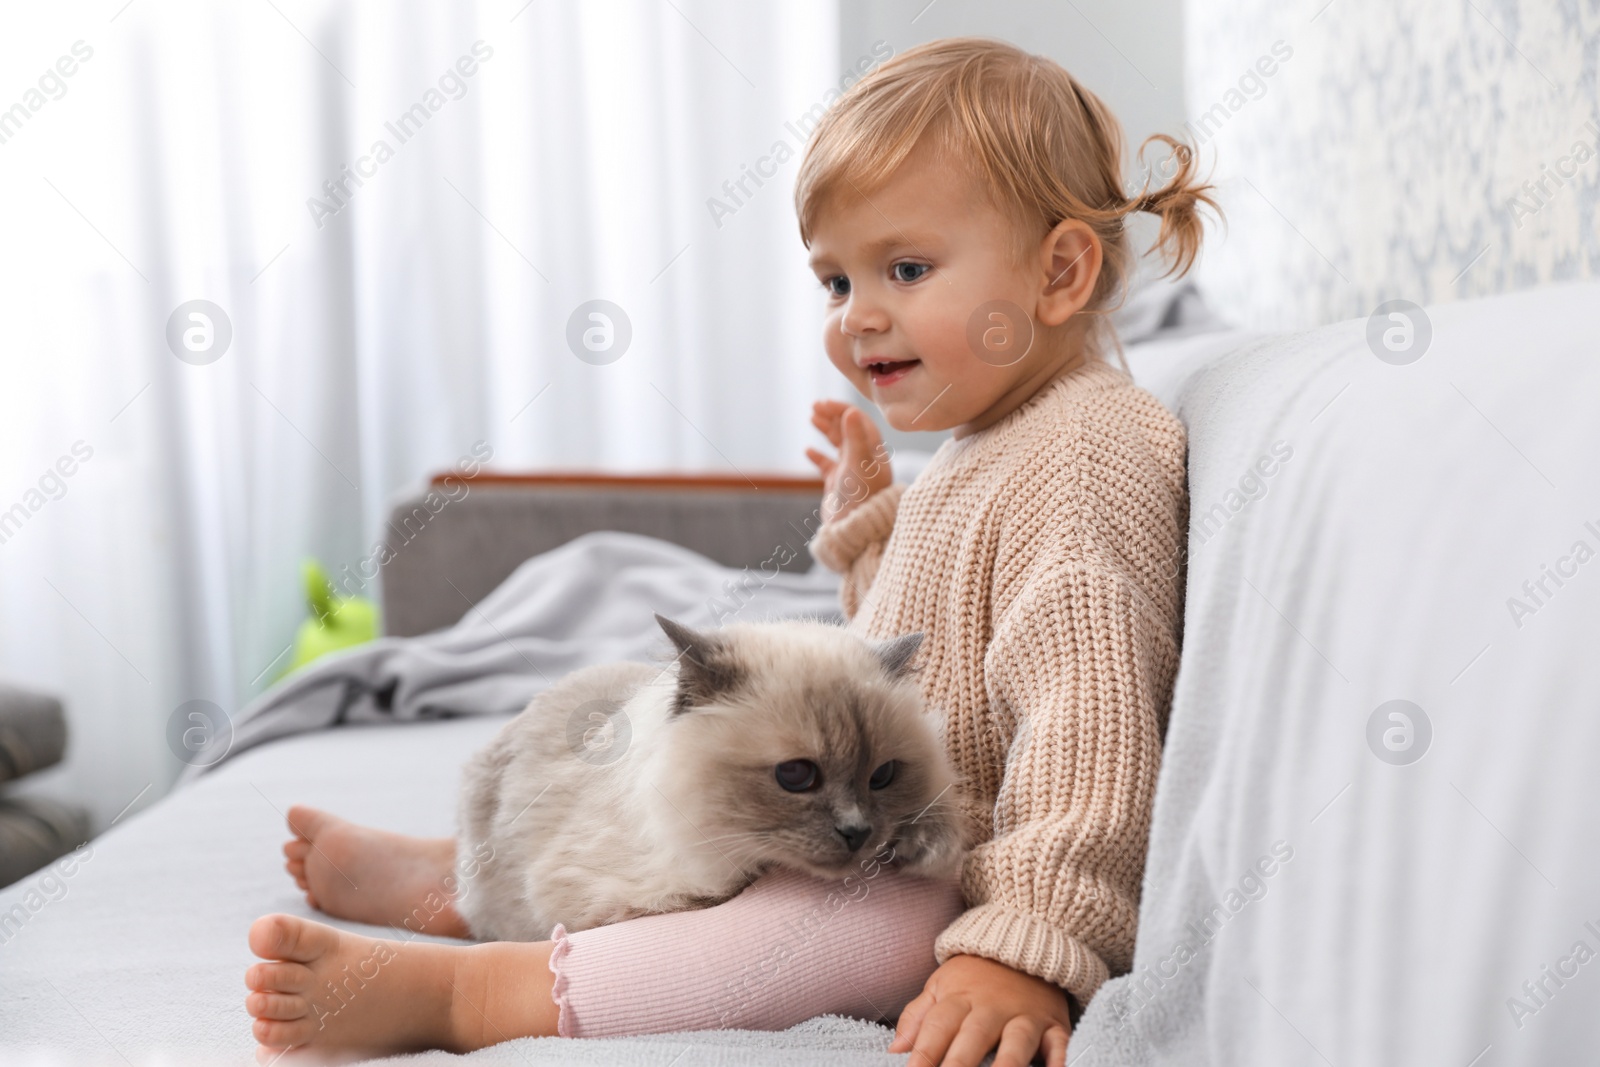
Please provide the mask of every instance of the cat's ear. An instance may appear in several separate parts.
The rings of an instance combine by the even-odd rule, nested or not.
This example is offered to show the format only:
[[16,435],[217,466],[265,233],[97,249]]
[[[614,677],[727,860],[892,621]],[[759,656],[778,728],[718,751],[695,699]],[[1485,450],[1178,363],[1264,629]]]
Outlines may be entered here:
[[882,664],[891,677],[898,679],[908,676],[910,662],[919,648],[924,636],[920,631],[877,643],[874,648]]
[[738,668],[728,661],[724,645],[718,638],[689,628],[657,613],[656,620],[678,651],[678,691],[673,713],[679,714],[710,701],[732,689],[740,678]]

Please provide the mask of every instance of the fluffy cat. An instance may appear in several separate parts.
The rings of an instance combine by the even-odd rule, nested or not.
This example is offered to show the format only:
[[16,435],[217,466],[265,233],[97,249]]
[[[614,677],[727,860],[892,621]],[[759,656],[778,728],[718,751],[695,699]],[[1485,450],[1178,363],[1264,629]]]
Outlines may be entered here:
[[909,670],[921,633],[872,643],[816,620],[742,623],[702,633],[656,615],[678,655],[664,666],[622,662],[579,669],[533,699],[465,769],[458,842],[458,910],[480,940],[542,940],[558,922],[572,932],[637,916],[704,906],[731,897],[767,868],[784,867],[831,878],[851,873],[875,855],[923,875],[951,873],[962,858],[966,835],[942,741]]

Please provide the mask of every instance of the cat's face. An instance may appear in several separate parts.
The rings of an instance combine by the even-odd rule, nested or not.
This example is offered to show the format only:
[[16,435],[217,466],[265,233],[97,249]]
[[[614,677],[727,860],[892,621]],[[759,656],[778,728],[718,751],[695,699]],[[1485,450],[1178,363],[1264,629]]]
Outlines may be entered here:
[[677,703],[659,787],[694,829],[687,839],[696,848],[715,849],[733,865],[752,874],[773,864],[831,877],[849,873],[877,859],[929,874],[954,871],[965,848],[964,821],[952,794],[955,780],[934,722],[908,669],[921,635],[874,645],[825,623],[796,621],[737,625],[706,635],[661,620],[679,650]]

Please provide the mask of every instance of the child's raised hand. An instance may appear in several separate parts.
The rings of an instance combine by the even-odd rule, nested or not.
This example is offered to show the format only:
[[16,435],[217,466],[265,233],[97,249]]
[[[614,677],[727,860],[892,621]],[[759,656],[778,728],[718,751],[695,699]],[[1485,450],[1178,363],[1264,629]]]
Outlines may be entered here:
[[859,407],[835,400],[819,400],[813,405],[812,423],[840,451],[836,459],[812,447],[806,450],[807,456],[818,468],[824,480],[824,493],[821,518],[825,523],[848,513],[874,493],[889,487],[893,481],[887,449],[877,425]]
[[1064,1067],[1070,1030],[1067,998],[1056,985],[985,958],[959,954],[946,961],[929,978],[922,993],[902,1011],[889,1053],[911,1052],[909,1067],[975,1067],[999,1044],[992,1067],[1025,1067],[1041,1051],[1048,1067]]

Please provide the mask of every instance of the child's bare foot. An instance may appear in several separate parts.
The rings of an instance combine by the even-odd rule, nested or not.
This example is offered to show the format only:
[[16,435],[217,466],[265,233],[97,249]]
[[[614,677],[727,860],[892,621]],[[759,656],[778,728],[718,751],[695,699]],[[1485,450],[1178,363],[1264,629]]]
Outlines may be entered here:
[[261,1045],[256,1059],[265,1064],[286,1048],[308,1046],[317,1049],[374,1052],[427,1048],[467,1051],[521,1036],[554,1036],[558,1010],[551,996],[550,942],[456,946],[366,938],[312,921],[280,914],[258,918],[249,931],[250,950],[267,961],[252,965],[246,972],[246,1008],[254,1019],[253,1034]]
[[455,843],[451,838],[417,838],[361,826],[317,809],[299,805],[290,808],[286,821],[296,836],[284,845],[286,868],[314,907],[336,917],[369,924],[401,927],[419,933],[470,939],[470,931],[453,906]]

